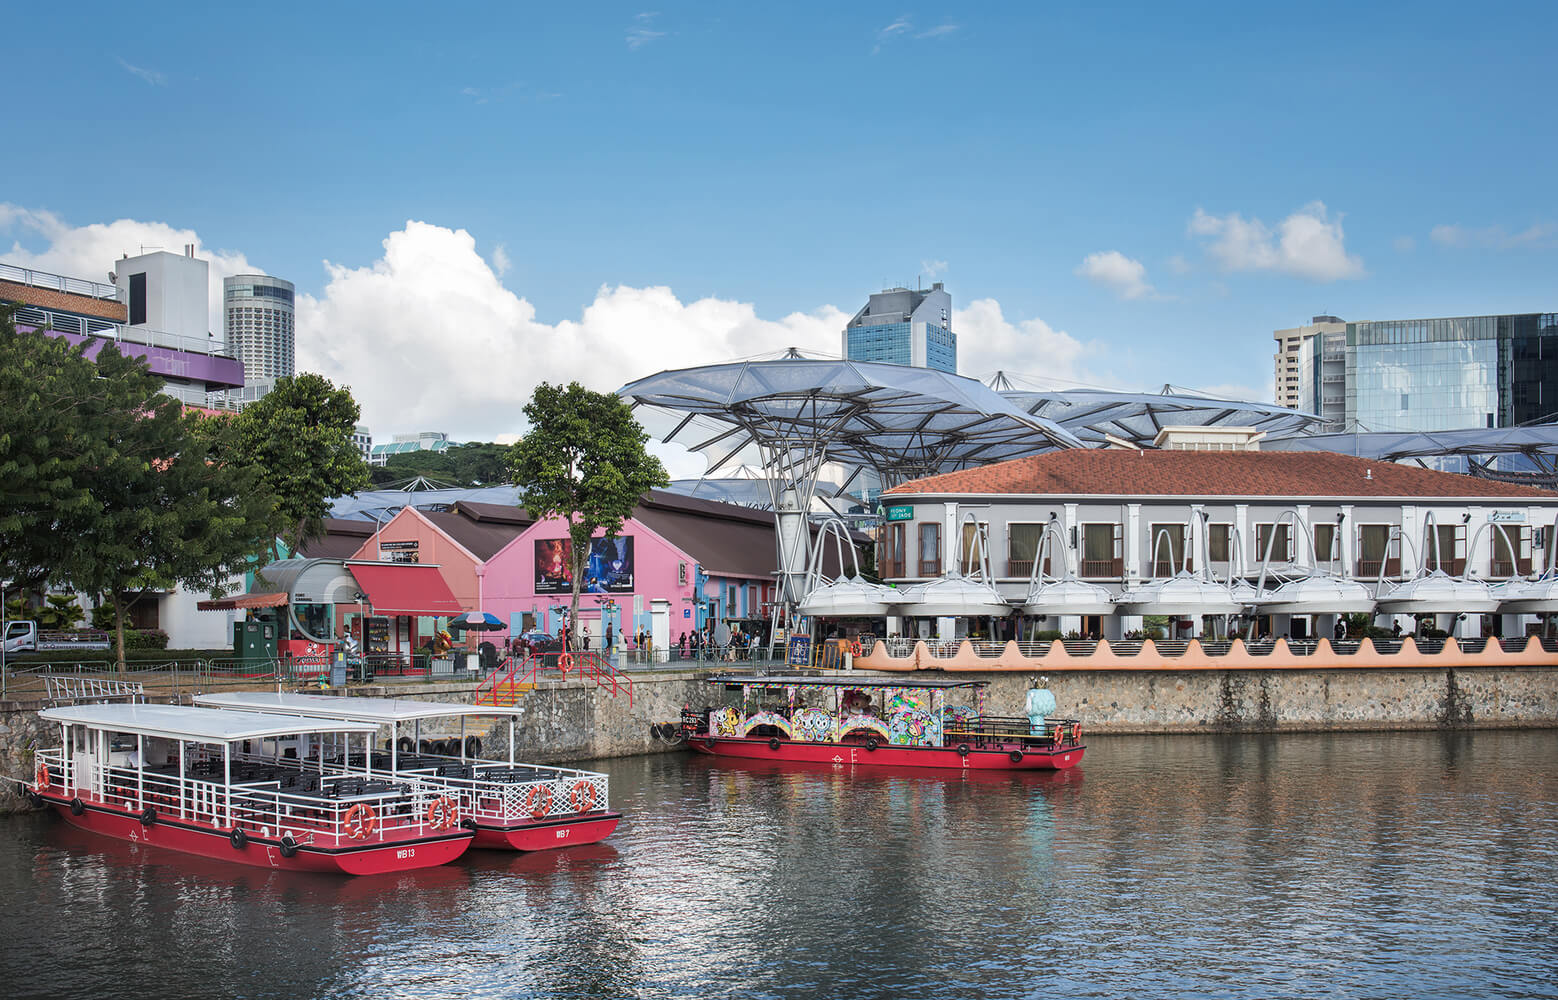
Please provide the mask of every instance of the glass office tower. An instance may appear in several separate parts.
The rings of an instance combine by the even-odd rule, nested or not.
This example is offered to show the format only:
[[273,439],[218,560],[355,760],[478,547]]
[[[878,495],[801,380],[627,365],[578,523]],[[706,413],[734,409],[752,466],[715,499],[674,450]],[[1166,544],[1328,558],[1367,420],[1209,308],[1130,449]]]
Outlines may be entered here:
[[957,336],[951,331],[951,300],[942,283],[936,282],[929,290],[893,288],[871,295],[869,301],[849,322],[843,334],[843,354],[847,359],[924,367],[957,374]]

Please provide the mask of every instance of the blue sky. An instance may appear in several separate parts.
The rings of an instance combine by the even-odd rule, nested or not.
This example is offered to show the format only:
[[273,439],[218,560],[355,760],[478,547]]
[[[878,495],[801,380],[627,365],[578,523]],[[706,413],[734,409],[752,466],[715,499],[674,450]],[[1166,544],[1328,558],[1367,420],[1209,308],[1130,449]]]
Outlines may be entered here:
[[[490,437],[510,415],[480,420],[408,398],[393,372],[362,360],[391,338],[399,364],[455,346],[548,356],[534,371],[615,385],[655,370],[782,348],[785,336],[837,350],[837,320],[885,283],[945,280],[953,293],[968,375],[1008,370],[1133,389],[1165,383],[1269,393],[1271,332],[1325,312],[1356,319],[1558,310],[1552,4],[1060,5],[901,5],[443,5],[183,7],[72,6],[69,22],[36,4],[8,13],[11,155],[0,179],[0,259],[104,271],[85,257],[132,233],[191,233],[227,262],[291,278],[310,299],[300,307],[300,357],[357,390],[378,434],[442,419],[452,433]],[[524,365],[501,388],[470,386],[478,403],[522,397],[533,377]],[[406,297],[375,316],[386,275],[408,278]],[[126,223],[87,239],[85,227]]]

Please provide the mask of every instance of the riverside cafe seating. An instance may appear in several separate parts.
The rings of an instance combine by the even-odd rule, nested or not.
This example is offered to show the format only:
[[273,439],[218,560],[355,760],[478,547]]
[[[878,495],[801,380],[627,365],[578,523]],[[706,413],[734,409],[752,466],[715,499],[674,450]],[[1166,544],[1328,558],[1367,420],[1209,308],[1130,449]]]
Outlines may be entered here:
[[375,724],[282,715],[260,715],[197,707],[137,704],[107,704],[47,708],[39,718],[60,727],[61,745],[38,751],[30,802],[52,807],[71,825],[110,837],[241,864],[287,870],[364,874],[395,872],[442,864],[460,856],[473,842],[474,832],[464,827],[446,788],[409,776],[388,776],[337,762],[355,746],[370,755]]
[[[613,833],[622,817],[608,807],[609,776],[596,772],[515,762],[515,710],[412,700],[259,692],[228,692],[195,696],[197,704],[242,712],[276,712],[321,719],[338,719],[384,727],[383,750],[374,753],[371,761],[357,755],[346,766],[392,780],[408,779],[437,788],[454,803],[463,824],[475,831],[477,848],[532,851],[596,843]],[[508,762],[483,759],[481,735],[467,731],[467,719],[496,717],[508,718]]]

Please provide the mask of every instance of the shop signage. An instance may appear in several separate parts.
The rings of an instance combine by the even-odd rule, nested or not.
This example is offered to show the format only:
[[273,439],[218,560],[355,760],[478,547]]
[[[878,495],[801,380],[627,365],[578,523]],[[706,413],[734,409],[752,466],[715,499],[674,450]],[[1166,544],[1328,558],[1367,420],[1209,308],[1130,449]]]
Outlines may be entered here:
[[1526,511],[1494,511],[1489,513],[1489,521],[1493,523],[1524,523],[1527,519]]
[[379,543],[379,548],[385,551],[416,551],[419,547],[419,540],[402,540],[398,541],[383,541]]
[[886,512],[886,519],[891,522],[913,520],[914,513],[914,509],[912,505],[896,505],[887,507]]

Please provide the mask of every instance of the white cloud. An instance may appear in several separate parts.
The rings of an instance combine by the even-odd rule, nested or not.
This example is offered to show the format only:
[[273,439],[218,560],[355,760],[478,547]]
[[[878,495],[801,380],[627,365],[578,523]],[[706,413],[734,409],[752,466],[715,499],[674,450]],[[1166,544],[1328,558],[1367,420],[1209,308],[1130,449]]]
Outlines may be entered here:
[[667,32],[649,27],[660,12],[655,11],[638,13],[634,18],[634,22],[627,31],[626,42],[630,49],[636,50],[665,36]]
[[1138,261],[1127,257],[1115,250],[1089,254],[1074,273],[1114,290],[1117,295],[1124,299],[1137,299],[1153,294],[1155,290],[1145,280],[1145,267]]
[[1236,212],[1219,217],[1207,213],[1198,207],[1188,225],[1190,235],[1210,238],[1206,252],[1226,271],[1259,270],[1273,271],[1322,282],[1361,277],[1365,274],[1362,258],[1346,253],[1340,214],[1335,220],[1330,219],[1325,205],[1316,200],[1281,221],[1273,231],[1257,218],[1245,219]]
[[511,260],[503,243],[499,243],[494,246],[491,256],[491,264],[496,273],[500,277],[506,273],[511,267]]
[[956,32],[960,26],[953,23],[944,23],[915,34],[918,39],[944,37]]
[[[209,277],[208,304],[209,331],[223,337],[222,308],[222,278],[240,273],[268,273],[250,263],[242,253],[229,251],[208,251],[194,229],[179,229],[164,223],[125,219],[76,227],[70,226],[51,212],[25,209],[15,205],[0,203],[0,232],[16,238],[4,257],[9,264],[108,283],[108,273],[122,256],[158,250],[182,254],[185,244],[197,244],[197,256],[207,261]],[[23,245],[23,237],[30,243],[45,242],[45,248],[35,252]]]
[[579,381],[596,391],[609,391],[656,371],[731,360],[789,347],[836,355],[848,315],[831,306],[774,320],[760,319],[751,304],[712,298],[683,302],[666,287],[603,286],[578,318],[549,324],[537,319],[533,305],[503,286],[468,232],[413,221],[383,241],[384,255],[369,266],[353,268],[326,262],[329,281],[319,296],[298,296],[298,366],[350,386],[376,436],[422,429],[443,430],[461,439],[486,440],[522,430],[522,408],[536,383]]
[[1535,247],[1544,248],[1555,245],[1558,227],[1551,224],[1534,224],[1521,231],[1512,234],[1500,225],[1475,228],[1458,225],[1437,225],[1430,231],[1430,239],[1441,246],[1507,250]]
[[167,81],[165,75],[158,71],[133,65],[122,58],[118,58],[118,62],[123,69],[147,83],[156,86],[165,86]]
[[947,271],[949,266],[947,261],[943,260],[922,260],[921,265],[921,271],[930,278],[934,279]]
[[900,17],[880,30],[878,33],[878,38],[885,38],[906,32],[912,29],[912,23],[908,16],[905,15]]
[[1014,373],[1043,373],[1039,377],[1061,384],[1103,384],[1083,368],[1084,357],[1089,353],[1085,345],[1067,332],[1055,330],[1040,318],[1034,318],[1013,323],[1005,318],[997,300],[985,298],[972,301],[966,309],[954,310],[954,329],[958,339],[959,371],[970,377],[983,379],[998,370]]
[[1407,234],[1396,238],[1393,242],[1393,246],[1398,252],[1407,253],[1412,252],[1416,246],[1415,239]]
[[1184,275],[1190,273],[1192,266],[1182,255],[1174,254],[1168,258],[1167,265],[1170,271],[1177,275]]

